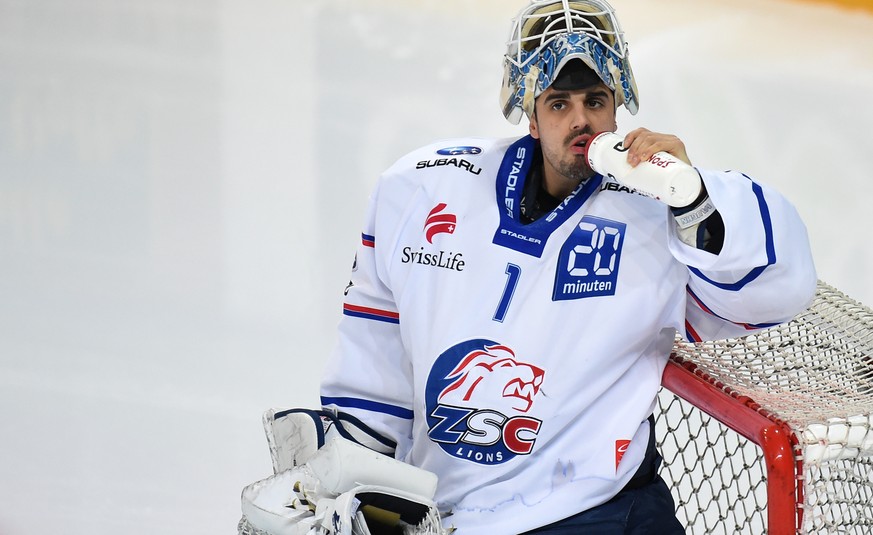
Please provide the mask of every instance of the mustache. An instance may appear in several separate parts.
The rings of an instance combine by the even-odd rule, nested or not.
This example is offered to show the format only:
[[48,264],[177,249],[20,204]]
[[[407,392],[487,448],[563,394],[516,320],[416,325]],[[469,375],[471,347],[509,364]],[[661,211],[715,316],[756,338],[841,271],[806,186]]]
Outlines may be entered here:
[[593,136],[595,132],[593,130],[590,126],[586,126],[581,129],[573,132],[565,138],[565,144],[571,144],[575,138],[576,138],[580,135],[585,134]]

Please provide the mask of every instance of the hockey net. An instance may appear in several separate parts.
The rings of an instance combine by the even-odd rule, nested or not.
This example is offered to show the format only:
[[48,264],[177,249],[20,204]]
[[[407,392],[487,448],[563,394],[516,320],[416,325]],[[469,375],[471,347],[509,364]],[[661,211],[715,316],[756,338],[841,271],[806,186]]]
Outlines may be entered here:
[[812,307],[789,323],[736,339],[693,344],[678,340],[664,375],[664,386],[658,400],[656,434],[664,462],[661,473],[673,490],[678,517],[692,534],[813,534],[873,534],[873,311],[821,281]]

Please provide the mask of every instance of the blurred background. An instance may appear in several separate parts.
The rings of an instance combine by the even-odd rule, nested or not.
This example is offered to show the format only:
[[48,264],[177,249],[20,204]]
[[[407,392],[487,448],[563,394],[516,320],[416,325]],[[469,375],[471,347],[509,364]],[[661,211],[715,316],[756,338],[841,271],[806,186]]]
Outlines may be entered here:
[[[267,407],[318,406],[317,380],[330,349],[368,195],[380,172],[408,150],[437,139],[460,136],[523,136],[527,127],[506,124],[498,106],[505,36],[522,0],[204,0],[132,2],[105,0],[0,0],[0,534],[235,534],[241,488],[271,472],[260,416]],[[807,223],[820,278],[868,305],[873,304],[873,247],[868,237],[873,156],[873,6],[864,1],[690,0],[613,0],[627,35],[641,97],[640,114],[619,111],[619,132],[640,126],[681,136],[696,166],[739,170],[780,190],[795,203]]]

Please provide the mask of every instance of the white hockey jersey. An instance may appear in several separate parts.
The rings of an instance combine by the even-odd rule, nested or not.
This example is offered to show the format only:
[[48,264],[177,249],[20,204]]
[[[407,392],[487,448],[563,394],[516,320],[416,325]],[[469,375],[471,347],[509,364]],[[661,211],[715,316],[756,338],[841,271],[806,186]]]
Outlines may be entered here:
[[629,481],[642,461],[650,429],[645,420],[652,413],[661,376],[677,331],[691,340],[727,338],[790,319],[810,303],[817,282],[805,229],[796,211],[781,195],[739,173],[699,170],[711,198],[725,221],[724,245],[718,256],[686,245],[677,236],[675,220],[666,206],[596,174],[551,212],[529,224],[519,223],[519,204],[536,143],[528,136],[520,139],[461,139],[432,144],[403,157],[382,176],[373,194],[345,300],[338,341],[321,386],[322,404],[358,417],[397,443],[396,457],[439,475],[437,501],[459,533],[515,534],[565,518],[610,500]]

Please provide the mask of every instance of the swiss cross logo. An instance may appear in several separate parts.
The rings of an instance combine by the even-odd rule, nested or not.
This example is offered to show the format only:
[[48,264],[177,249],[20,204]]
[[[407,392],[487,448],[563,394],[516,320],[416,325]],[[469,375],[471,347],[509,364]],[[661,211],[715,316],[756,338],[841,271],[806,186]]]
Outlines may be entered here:
[[615,440],[615,460],[616,472],[618,469],[618,467],[622,459],[628,448],[631,441],[629,440]]
[[456,228],[457,218],[455,214],[442,212],[447,208],[446,203],[439,203],[430,211],[426,219],[424,227],[428,243],[432,243],[433,236],[440,233],[445,233],[452,234]]

